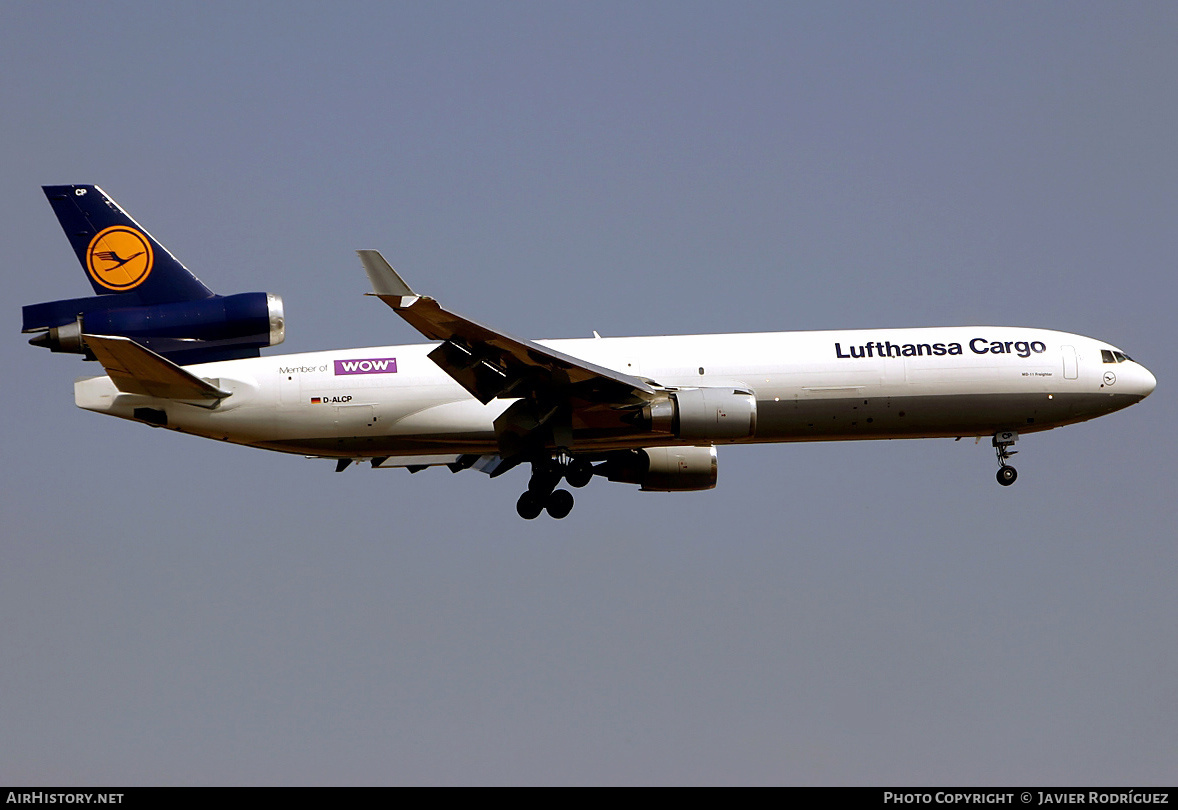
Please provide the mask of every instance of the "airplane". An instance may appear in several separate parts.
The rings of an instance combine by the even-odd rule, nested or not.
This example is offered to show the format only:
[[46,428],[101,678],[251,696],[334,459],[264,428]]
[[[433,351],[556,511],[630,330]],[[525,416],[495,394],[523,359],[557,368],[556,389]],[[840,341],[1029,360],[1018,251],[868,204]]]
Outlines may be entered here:
[[262,356],[261,350],[284,341],[285,319],[281,297],[265,292],[215,295],[97,185],[63,185],[42,187],[96,294],[23,307],[23,331],[36,333],[29,343],[97,361],[107,373],[75,381],[75,403],[79,408],[225,442],[335,461],[338,472],[359,461],[376,468],[477,470],[495,477],[526,463],[531,477],[515,508],[522,518],[567,517],[574,504],[570,488],[584,487],[596,476],[653,491],[701,491],[717,484],[717,446],[731,444],[881,439],[990,437],[998,460],[997,483],[1014,484],[1018,472],[1008,463],[1019,436],[1088,420],[1134,405],[1155,390],[1155,376],[1112,344],[1074,334],[1037,328],[982,326],[632,337],[534,340],[519,338],[467,318],[411,288],[376,250],[357,250],[375,296],[432,343]]

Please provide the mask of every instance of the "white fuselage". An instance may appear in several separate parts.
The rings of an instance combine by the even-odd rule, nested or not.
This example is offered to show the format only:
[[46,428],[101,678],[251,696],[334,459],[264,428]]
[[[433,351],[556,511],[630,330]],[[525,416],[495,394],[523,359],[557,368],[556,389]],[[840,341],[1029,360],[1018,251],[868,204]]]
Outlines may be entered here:
[[[1005,327],[949,327],[553,340],[541,344],[585,361],[672,388],[737,386],[756,393],[756,430],[745,442],[762,442],[974,436],[1010,430],[1029,433],[1085,420],[1132,405],[1154,390],[1154,375],[1133,360],[1107,361],[1115,346],[1083,336],[1040,329]],[[185,369],[232,393],[213,408],[119,392],[107,376],[77,380],[74,390],[78,407],[224,441],[301,454],[345,458],[404,457],[496,453],[497,443],[493,422],[512,402],[504,399],[481,404],[426,356],[436,343],[281,355],[189,366]],[[694,443],[642,429],[605,431],[574,421],[571,451],[592,453],[618,449]]]

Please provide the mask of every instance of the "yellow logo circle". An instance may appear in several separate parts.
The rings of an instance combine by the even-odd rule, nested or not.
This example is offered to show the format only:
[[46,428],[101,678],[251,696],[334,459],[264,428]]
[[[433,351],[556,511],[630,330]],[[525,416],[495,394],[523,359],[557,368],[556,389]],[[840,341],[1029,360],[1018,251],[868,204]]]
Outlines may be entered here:
[[87,251],[87,269],[91,277],[103,287],[120,292],[132,289],[145,281],[153,268],[153,252],[147,237],[135,228],[119,225],[104,229],[93,238]]

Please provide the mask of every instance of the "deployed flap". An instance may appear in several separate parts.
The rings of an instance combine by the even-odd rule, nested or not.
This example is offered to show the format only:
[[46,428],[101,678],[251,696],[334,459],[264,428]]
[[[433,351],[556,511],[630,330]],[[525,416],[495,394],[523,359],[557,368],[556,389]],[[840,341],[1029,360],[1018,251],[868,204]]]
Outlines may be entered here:
[[458,464],[461,458],[461,454],[445,454],[441,455],[411,456],[380,457],[371,459],[371,467],[376,468],[423,468],[432,466],[453,465]]
[[231,394],[126,337],[110,336],[84,335],[85,343],[105,369],[119,391],[158,398],[190,401],[210,407]]
[[502,333],[445,309],[434,299],[416,294],[396,273],[378,251],[361,249],[358,253],[373,286],[374,294],[396,311],[403,319],[428,338],[444,342],[428,354],[432,360],[484,404],[498,397],[521,397],[537,391],[551,392],[559,388],[563,398],[574,397],[589,402],[623,406],[640,404],[657,396],[657,389],[642,379],[590,363],[543,346],[535,342]]

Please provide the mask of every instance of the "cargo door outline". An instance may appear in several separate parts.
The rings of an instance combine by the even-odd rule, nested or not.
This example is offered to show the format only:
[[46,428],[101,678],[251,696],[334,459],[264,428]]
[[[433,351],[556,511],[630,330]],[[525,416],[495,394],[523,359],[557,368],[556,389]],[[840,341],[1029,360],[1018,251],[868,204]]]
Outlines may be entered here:
[[1065,379],[1072,380],[1078,379],[1078,360],[1075,347],[1070,345],[1065,345],[1061,347],[1063,362],[1063,375]]
[[371,404],[344,404],[335,406],[335,431],[337,436],[342,438],[368,436],[374,434],[374,427],[378,419],[375,413],[375,406]]

